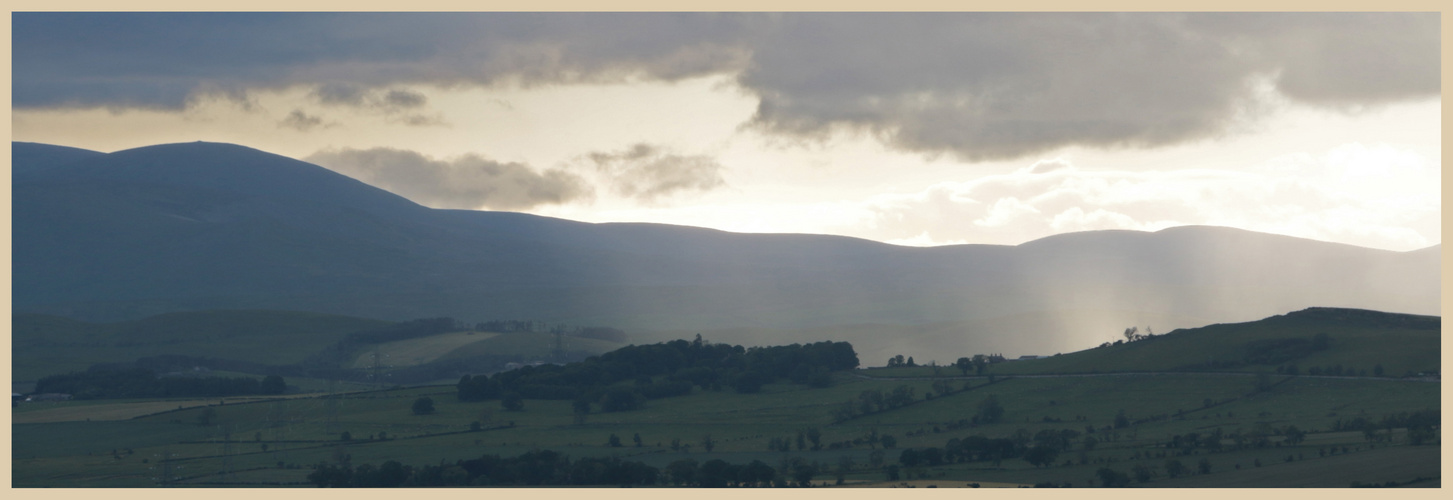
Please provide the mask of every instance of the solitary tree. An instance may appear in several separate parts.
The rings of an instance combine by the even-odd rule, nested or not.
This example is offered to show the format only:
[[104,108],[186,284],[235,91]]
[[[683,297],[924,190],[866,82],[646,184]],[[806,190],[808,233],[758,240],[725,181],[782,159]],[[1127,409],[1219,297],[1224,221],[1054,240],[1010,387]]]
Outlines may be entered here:
[[1130,425],[1130,421],[1126,415],[1125,410],[1121,409],[1117,414],[1114,419],[1113,424],[1114,428],[1118,429],[1127,427]]
[[1004,409],[999,402],[997,397],[993,395],[989,395],[985,400],[980,403],[979,408],[978,421],[982,423],[994,423],[999,421],[1002,417],[1004,413]]
[[1115,471],[1108,468],[1100,468],[1097,472],[1102,487],[1111,488],[1128,486],[1130,479],[1128,475],[1124,473]]
[[412,409],[413,414],[418,415],[425,415],[435,413],[434,403],[432,399],[428,397],[420,397],[413,402]]
[[1152,477],[1153,473],[1150,467],[1142,464],[1134,466],[1132,470],[1134,474],[1136,481],[1143,483],[1149,482]]
[[574,420],[577,425],[586,423],[586,417],[590,411],[590,402],[585,399],[577,399],[572,402],[572,411],[574,416]]
[[286,391],[286,384],[283,378],[277,375],[269,375],[263,379],[258,390],[262,393],[271,395],[282,394]]
[[966,376],[968,371],[973,367],[973,363],[971,359],[967,357],[960,357],[954,362],[954,367],[961,371],[962,375]]
[[1178,460],[1172,459],[1165,462],[1164,466],[1168,476],[1172,478],[1175,478],[1184,473],[1185,473],[1186,469],[1184,465]]
[[501,404],[504,409],[508,411],[519,411],[523,409],[524,401],[521,395],[515,392],[506,393],[502,398]]

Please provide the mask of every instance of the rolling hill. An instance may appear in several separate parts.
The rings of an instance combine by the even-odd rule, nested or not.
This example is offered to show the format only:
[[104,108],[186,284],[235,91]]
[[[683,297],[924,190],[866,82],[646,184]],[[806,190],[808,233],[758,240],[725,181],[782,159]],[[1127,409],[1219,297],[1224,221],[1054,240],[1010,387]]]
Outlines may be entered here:
[[[1162,372],[1268,372],[1305,375],[1402,377],[1441,372],[1441,318],[1355,309],[1307,308],[1250,322],[1218,324],[1172,331],[1125,343],[1123,338],[1109,345],[1034,359],[991,364],[985,374],[1008,375],[1092,374]],[[924,367],[915,369],[897,368],[881,372],[897,376],[930,376],[933,369]],[[958,375],[958,370],[948,369],[948,373]],[[1337,366],[1337,374],[1327,371]]]
[[295,363],[354,332],[378,328],[391,324],[385,321],[305,312],[225,310],[170,313],[136,320],[108,323],[92,323],[58,316],[20,313],[12,318],[12,375],[17,382],[32,381],[44,376],[84,370],[95,364],[132,362],[140,358],[167,355],[180,355],[269,364]]
[[900,336],[864,358],[892,351],[928,359],[937,351],[1047,354],[1078,349],[1109,340],[1126,326],[1150,324],[1159,330],[1254,319],[1319,305],[1436,315],[1440,296],[1440,249],[1392,252],[1216,227],[1177,227],[1156,232],[1102,231],[1059,235],[1015,246],[971,245],[915,249],[838,236],[744,234],[659,224],[592,224],[514,213],[430,209],[312,164],[230,144],[194,143],[152,146],[106,154],[30,143],[13,143],[13,305],[16,311],[59,315],[90,321],[128,320],[169,312],[214,309],[286,309],[394,320],[447,316],[469,321],[516,318],[624,328],[647,338],[683,331],[755,331],[780,336],[774,343],[815,341],[823,329],[884,325],[879,334],[925,330]]

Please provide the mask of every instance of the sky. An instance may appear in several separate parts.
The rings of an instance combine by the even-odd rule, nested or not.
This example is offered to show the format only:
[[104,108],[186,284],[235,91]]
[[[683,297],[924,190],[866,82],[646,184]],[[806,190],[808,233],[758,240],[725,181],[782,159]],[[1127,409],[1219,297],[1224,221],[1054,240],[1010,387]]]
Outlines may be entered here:
[[12,18],[12,139],[105,151],[196,140],[234,143],[309,161],[435,208],[517,211],[591,222],[660,222],[736,231],[838,234],[904,245],[1017,244],[1064,232],[1107,229],[1157,230],[1180,225],[1217,225],[1399,251],[1441,244],[1440,27],[1438,13],[1246,14],[879,13],[875,14],[391,13],[13,13]]

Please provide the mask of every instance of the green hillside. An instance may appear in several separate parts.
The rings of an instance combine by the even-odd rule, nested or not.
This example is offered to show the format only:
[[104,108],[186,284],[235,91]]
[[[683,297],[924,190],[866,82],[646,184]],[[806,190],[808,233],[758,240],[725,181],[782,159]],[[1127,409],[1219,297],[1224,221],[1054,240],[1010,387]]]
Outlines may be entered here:
[[[287,400],[176,401],[175,411],[166,401],[84,401],[22,404],[27,423],[13,424],[12,471],[15,486],[313,486],[308,477],[320,463],[369,472],[392,460],[416,471],[440,466],[445,477],[465,473],[452,464],[493,454],[507,459],[548,449],[574,460],[612,457],[657,468],[657,486],[669,484],[668,468],[719,460],[740,466],[756,460],[781,472],[775,485],[800,474],[816,486],[1041,486],[1230,487],[1440,486],[1440,383],[1436,377],[1313,377],[1275,373],[1275,366],[1350,363],[1360,353],[1382,365],[1409,369],[1437,363],[1437,318],[1315,308],[1241,325],[1216,325],[1048,359],[996,364],[996,377],[958,377],[957,370],[924,368],[835,372],[827,388],[778,380],[753,393],[692,387],[687,395],[648,400],[635,410],[604,412],[599,401],[581,418],[571,400],[525,400],[520,411],[504,410],[500,400],[462,401],[453,385],[360,392],[329,398],[297,396]],[[1302,342],[1266,343],[1277,339],[1311,337],[1325,332],[1329,346],[1277,364],[1223,366],[1212,370],[1193,369],[1198,362],[1232,363],[1267,354],[1244,346],[1281,346],[1275,354],[1295,351]],[[504,334],[465,345],[506,347],[527,355],[544,335]],[[126,420],[103,420],[117,404],[169,410]],[[998,443],[1000,458],[965,455],[971,443]],[[868,405],[874,394],[907,394],[889,405]],[[665,382],[663,377],[619,382],[621,389]],[[423,415],[412,410],[423,396],[431,399],[434,411]]]
[[[544,358],[550,355],[554,346],[554,337],[548,334],[515,332],[500,334],[461,346],[439,357],[443,360],[459,360],[479,356],[517,356],[527,360]],[[622,347],[621,343],[604,340],[565,336],[562,340],[562,349],[567,352],[598,354]]]
[[[1441,321],[1439,317],[1398,314],[1352,309],[1312,308],[1251,322],[1178,330],[1130,342],[1119,341],[1111,345],[1030,360],[1016,360],[990,365],[986,373],[1009,375],[1138,372],[1279,372],[1295,366],[1299,374],[1308,375],[1314,367],[1323,375],[1329,368],[1341,366],[1340,375],[1377,376],[1376,367],[1382,365],[1382,376],[1391,377],[1440,372]],[[934,372],[930,367],[872,370],[874,376],[928,376]],[[946,366],[939,371],[946,374],[959,374],[958,370]]]
[[306,312],[241,310],[225,310],[165,314],[132,321],[112,323],[89,323],[56,316],[33,314],[15,314],[12,323],[12,373],[15,381],[32,381],[43,376],[87,369],[92,364],[126,362],[149,356],[174,355],[220,358],[257,363],[276,364],[295,363],[354,332],[382,327],[393,323],[368,319]]

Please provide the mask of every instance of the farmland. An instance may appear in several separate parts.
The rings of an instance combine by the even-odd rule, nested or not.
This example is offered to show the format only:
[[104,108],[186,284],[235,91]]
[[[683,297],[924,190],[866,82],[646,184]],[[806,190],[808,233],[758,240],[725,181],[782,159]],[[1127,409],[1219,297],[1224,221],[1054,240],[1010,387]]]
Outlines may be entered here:
[[[14,412],[12,455],[16,487],[313,486],[310,476],[319,466],[374,468],[388,461],[419,468],[496,456],[508,458],[548,450],[576,460],[612,457],[657,468],[665,485],[668,468],[688,460],[745,465],[754,462],[807,477],[813,486],[924,487],[1015,487],[1024,486],[1253,487],[1440,486],[1440,438],[1409,420],[1439,410],[1441,385],[1436,376],[1315,376],[1284,369],[1288,363],[1349,363],[1357,350],[1372,353],[1379,365],[1423,369],[1426,339],[1439,331],[1395,322],[1329,327],[1325,318],[1300,318],[1300,327],[1274,328],[1261,322],[1221,327],[1213,332],[1230,346],[1328,333],[1328,347],[1274,363],[1226,366],[1202,371],[1154,368],[1157,357],[1126,353],[1216,344],[1198,330],[1044,359],[995,363],[982,376],[943,365],[834,371],[824,385],[776,380],[751,393],[706,383],[679,396],[654,398],[625,411],[609,411],[591,400],[584,415],[570,399],[526,399],[513,411],[499,399],[465,401],[452,384],[361,390],[332,383],[333,391],[268,398],[100,400],[24,404]],[[454,333],[410,339],[412,352],[456,356],[490,342],[546,350],[538,335],[502,334],[490,337]],[[1000,442],[1017,450],[999,457],[969,456],[970,443]],[[618,379],[612,387],[627,390],[667,383],[665,375]],[[1362,340],[1380,335],[1396,341],[1369,351]],[[1071,372],[1077,357],[1093,360],[1094,369]],[[432,412],[414,411],[422,397],[429,399]],[[890,403],[874,402],[873,395],[894,395]],[[1047,456],[1028,452],[1052,446]]]
[[[1437,446],[1407,446],[1394,434],[1390,442],[1368,442],[1360,432],[1331,432],[1335,419],[1435,408],[1440,384],[1391,380],[1321,380],[1292,378],[1267,391],[1254,394],[1251,377],[1182,374],[1155,376],[1028,378],[1002,380],[964,379],[971,389],[835,424],[829,410],[867,389],[887,390],[906,383],[921,393],[930,391],[929,381],[871,380],[842,375],[830,389],[810,389],[788,384],[771,384],[758,394],[703,392],[651,402],[641,410],[589,415],[583,423],[573,422],[569,401],[527,400],[522,412],[503,411],[495,401],[468,403],[454,402],[452,387],[425,387],[350,394],[335,400],[312,398],[193,408],[121,421],[100,422],[16,423],[13,453],[16,486],[155,486],[160,480],[154,464],[164,455],[171,455],[175,485],[305,483],[310,465],[348,459],[355,463],[398,462],[424,464],[475,458],[483,454],[516,455],[534,449],[553,449],[572,456],[618,456],[662,467],[677,459],[780,462],[789,455],[827,464],[854,463],[845,478],[882,483],[886,472],[872,463],[893,463],[903,449],[937,447],[954,438],[976,434],[1006,436],[1050,430],[1112,427],[1116,414],[1123,410],[1141,423],[1097,433],[1103,444],[1090,450],[1070,450],[1060,466],[1040,469],[1020,460],[921,467],[910,474],[922,479],[986,483],[1090,485],[1100,467],[1163,466],[1162,444],[1175,435],[1221,429],[1229,433],[1296,425],[1310,434],[1294,447],[1273,436],[1273,446],[1193,455],[1180,460],[1189,464],[1204,457],[1213,464],[1208,474],[1191,478],[1154,477],[1146,486],[1196,486],[1223,476],[1241,486],[1296,485],[1345,486],[1356,480],[1366,483],[1405,482],[1437,475]],[[771,438],[790,437],[806,426],[820,428],[824,450],[769,451]],[[950,429],[992,394],[1004,404],[1002,422]],[[1389,454],[1408,463],[1406,467],[1361,469],[1347,465]],[[875,459],[879,446],[863,445],[863,437],[876,433],[896,437],[895,447]],[[408,405],[418,397],[432,397],[437,411],[429,415],[411,415]],[[607,437],[619,435],[628,443],[638,433],[643,446],[610,447]],[[109,405],[61,403],[83,411],[106,412]],[[1328,447],[1346,447],[1349,451],[1330,457],[1320,456]],[[210,410],[216,416],[202,426],[202,413]],[[707,435],[715,442],[711,452],[702,447]],[[480,431],[470,431],[472,421],[484,423]],[[62,435],[69,446],[51,446]]]

